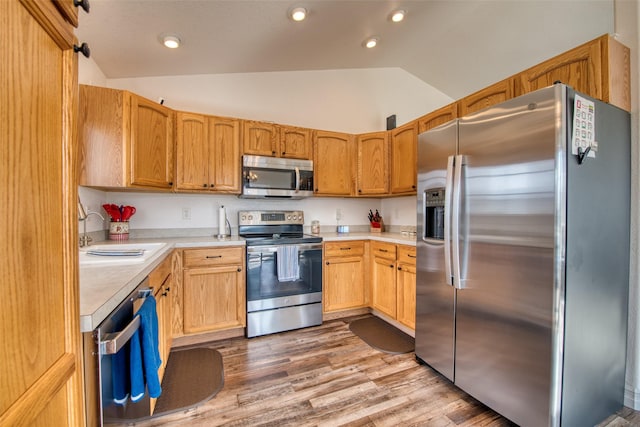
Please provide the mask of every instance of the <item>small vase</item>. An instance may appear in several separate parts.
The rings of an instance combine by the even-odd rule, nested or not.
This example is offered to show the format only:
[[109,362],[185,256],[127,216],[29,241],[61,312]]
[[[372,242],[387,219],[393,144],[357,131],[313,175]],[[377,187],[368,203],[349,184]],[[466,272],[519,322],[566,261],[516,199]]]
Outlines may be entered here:
[[120,241],[129,239],[129,221],[116,222],[110,222],[109,235],[109,240],[115,240]]

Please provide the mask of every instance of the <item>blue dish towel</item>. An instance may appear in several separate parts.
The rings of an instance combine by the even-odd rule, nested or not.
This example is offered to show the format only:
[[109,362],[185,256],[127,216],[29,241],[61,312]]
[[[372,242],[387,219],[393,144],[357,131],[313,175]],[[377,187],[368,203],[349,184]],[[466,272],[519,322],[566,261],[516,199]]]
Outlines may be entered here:
[[145,392],[145,383],[150,397],[155,398],[159,397],[162,391],[158,374],[158,370],[161,365],[161,361],[159,353],[158,330],[158,321],[156,309],[156,302],[154,296],[148,296],[136,314],[140,319],[140,327],[131,338],[130,347],[131,400],[135,402],[142,398]]
[[115,404],[122,405],[128,400],[130,387],[129,386],[129,363],[128,359],[129,351],[129,345],[127,344],[116,353],[111,356],[111,371],[112,377],[113,397]]

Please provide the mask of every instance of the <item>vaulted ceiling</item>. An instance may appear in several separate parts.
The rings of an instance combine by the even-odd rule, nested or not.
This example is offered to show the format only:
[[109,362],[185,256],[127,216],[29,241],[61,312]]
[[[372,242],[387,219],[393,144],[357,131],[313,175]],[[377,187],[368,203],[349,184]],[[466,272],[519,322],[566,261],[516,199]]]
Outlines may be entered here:
[[[90,45],[93,59],[108,78],[178,75],[395,67],[401,68],[453,98],[458,98],[603,34],[614,32],[614,0],[421,0],[91,0],[91,14],[81,13],[77,37]],[[296,23],[287,16],[288,11],[295,6],[305,7],[309,12],[306,21]],[[168,49],[159,42],[164,34],[176,34],[183,43],[179,49]],[[399,8],[408,11],[405,20],[399,23],[390,22],[389,14]],[[375,49],[365,49],[361,44],[369,36],[377,36],[381,40]]]

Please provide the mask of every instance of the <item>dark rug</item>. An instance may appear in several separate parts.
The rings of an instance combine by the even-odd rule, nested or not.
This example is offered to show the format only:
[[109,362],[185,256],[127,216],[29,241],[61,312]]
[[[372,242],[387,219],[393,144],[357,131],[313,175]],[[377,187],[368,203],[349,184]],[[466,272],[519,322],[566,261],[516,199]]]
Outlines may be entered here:
[[162,382],[162,393],[157,400],[153,415],[149,415],[150,400],[148,392],[140,401],[134,403],[130,401],[124,406],[110,404],[104,411],[105,426],[120,425],[124,422],[140,421],[175,412],[192,408],[213,398],[223,388],[224,378],[222,356],[216,349],[202,347],[193,347],[185,349],[173,349],[170,353]]
[[415,347],[414,338],[384,321],[376,316],[372,316],[356,320],[349,323],[350,330],[369,345],[374,348],[380,351],[393,354],[400,354],[414,351]]
[[221,354],[214,349],[199,347],[182,350],[175,350],[171,351],[162,383],[162,394],[157,400],[153,416],[160,416],[169,413],[194,407],[211,399],[222,389],[224,382],[224,376],[222,358]]

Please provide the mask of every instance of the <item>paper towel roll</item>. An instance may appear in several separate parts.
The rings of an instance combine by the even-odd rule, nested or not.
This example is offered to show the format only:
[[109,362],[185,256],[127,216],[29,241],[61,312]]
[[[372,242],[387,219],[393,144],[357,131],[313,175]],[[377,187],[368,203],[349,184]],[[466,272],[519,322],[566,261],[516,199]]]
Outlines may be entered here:
[[219,208],[218,235],[222,236],[226,235],[226,210],[223,205]]

